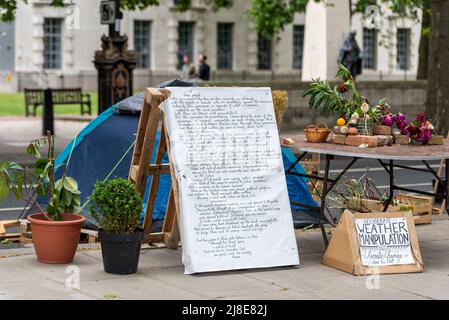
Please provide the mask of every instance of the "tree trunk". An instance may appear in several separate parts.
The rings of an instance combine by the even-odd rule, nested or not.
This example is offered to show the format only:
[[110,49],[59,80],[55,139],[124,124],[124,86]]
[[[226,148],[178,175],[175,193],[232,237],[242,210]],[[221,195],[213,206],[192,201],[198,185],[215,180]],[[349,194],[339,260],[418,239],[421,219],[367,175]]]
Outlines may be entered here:
[[427,79],[429,60],[429,39],[430,35],[423,33],[423,31],[429,28],[431,23],[430,4],[428,1],[425,1],[423,9],[423,14],[421,24],[422,28],[420,29],[422,30],[419,48],[419,59],[418,64],[417,79],[420,80]]
[[431,25],[431,34],[429,46],[429,63],[428,74],[427,97],[426,112],[433,121],[437,133],[443,134],[447,133],[449,126],[449,35],[449,0],[431,0],[431,8],[432,12]]

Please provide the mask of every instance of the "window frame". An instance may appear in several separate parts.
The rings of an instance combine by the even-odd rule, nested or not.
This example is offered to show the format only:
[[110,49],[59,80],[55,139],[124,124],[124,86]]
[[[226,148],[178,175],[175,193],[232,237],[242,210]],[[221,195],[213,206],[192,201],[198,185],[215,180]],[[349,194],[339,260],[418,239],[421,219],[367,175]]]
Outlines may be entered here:
[[[272,39],[267,38],[260,34],[258,34],[257,45],[257,70],[266,71],[272,70],[273,66],[273,43]],[[269,49],[269,51],[267,52],[263,52],[261,46],[263,46]],[[267,64],[265,66],[265,61],[262,61],[262,59],[265,59]]]
[[[378,33],[376,29],[364,28],[363,29],[362,33],[363,41],[363,52],[362,69],[371,70],[377,70],[377,60],[378,38]],[[368,53],[367,47],[367,43],[368,33],[372,33],[372,36],[370,35],[371,39],[372,38],[371,49],[372,57],[370,54],[370,59],[372,60],[370,64],[368,64],[366,56],[367,51]]]
[[[409,28],[397,28],[396,35],[396,69],[400,71],[406,71],[410,69],[410,59],[411,47],[410,49],[411,43],[411,29]],[[404,42],[403,48],[400,48],[400,39],[400,35],[403,31],[404,33]],[[403,51],[404,55],[404,61],[399,61],[400,59],[400,54],[399,56],[400,51]]]
[[[178,35],[177,46],[178,44],[177,56],[178,58],[177,69],[180,70],[182,69],[183,61],[183,57],[185,54],[189,55],[191,61],[193,62],[195,51],[195,22],[193,21],[180,21],[178,24],[178,30],[177,28]],[[190,29],[191,32],[188,38],[187,42],[189,42],[190,42],[191,46],[186,50],[181,48],[180,41],[181,43],[181,32],[183,27],[187,27],[188,28],[184,30],[186,30]],[[187,43],[187,47],[189,44]]]
[[[136,53],[137,57],[137,63],[136,68],[141,69],[151,69],[152,64],[151,61],[152,56],[151,52],[152,48],[152,37],[151,39],[152,31],[152,20],[140,20],[136,19],[133,24],[134,32],[133,38],[134,42],[134,49]],[[141,48],[144,49],[148,49],[148,53],[142,52]],[[140,46],[141,42],[145,42],[145,40],[148,41]]]
[[[234,66],[234,60],[233,62],[234,56],[234,23],[222,22],[218,22],[217,25],[216,43],[217,47],[216,46],[217,52],[217,70],[233,70]],[[219,30],[222,28],[230,28],[225,32],[229,36],[228,43],[223,46],[228,46],[228,50],[224,53],[220,51],[220,47],[222,43],[220,40],[220,34],[223,34],[225,30]],[[222,64],[220,63],[223,61],[227,61]]]
[[304,43],[305,25],[303,24],[295,24],[293,25],[292,34],[292,48],[293,52],[292,63],[292,69],[297,70],[302,70],[303,66],[304,52]]

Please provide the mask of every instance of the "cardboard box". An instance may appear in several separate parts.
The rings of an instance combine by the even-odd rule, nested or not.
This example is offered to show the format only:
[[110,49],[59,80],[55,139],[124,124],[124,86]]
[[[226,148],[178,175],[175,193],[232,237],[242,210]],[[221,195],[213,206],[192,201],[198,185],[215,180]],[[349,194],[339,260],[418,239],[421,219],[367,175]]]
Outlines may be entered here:
[[[356,213],[346,210],[341,217],[339,222],[334,232],[325,254],[321,262],[325,265],[346,272],[356,275],[391,274],[420,272],[424,272],[424,266],[420,252],[413,216],[411,212],[389,212],[367,213]],[[404,246],[411,251],[408,258],[412,260],[411,263],[374,266],[363,265],[361,255],[360,240],[356,228],[356,219],[380,219],[382,218],[400,218],[405,219],[408,232],[408,236],[409,246]],[[374,246],[374,250],[385,250],[385,246]]]

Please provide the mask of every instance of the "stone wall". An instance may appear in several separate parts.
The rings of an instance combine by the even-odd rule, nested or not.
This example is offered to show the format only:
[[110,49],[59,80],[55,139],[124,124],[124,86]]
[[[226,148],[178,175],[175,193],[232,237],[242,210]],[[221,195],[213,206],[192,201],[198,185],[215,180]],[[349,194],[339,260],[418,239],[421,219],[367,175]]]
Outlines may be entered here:
[[[283,118],[282,131],[292,131],[302,129],[312,123],[326,122],[329,127],[333,127],[336,119],[336,114],[325,114],[315,111],[310,111],[308,104],[308,99],[302,97],[303,93],[307,90],[309,84],[307,82],[283,81],[267,82],[257,82],[240,81],[236,82],[217,82],[210,85],[223,86],[271,87],[272,89],[287,90],[289,98],[289,104]],[[412,118],[420,111],[425,110],[426,92],[426,81],[363,81],[358,83],[358,88],[369,101],[374,104],[383,97],[387,97],[394,112],[403,112],[407,117]]]

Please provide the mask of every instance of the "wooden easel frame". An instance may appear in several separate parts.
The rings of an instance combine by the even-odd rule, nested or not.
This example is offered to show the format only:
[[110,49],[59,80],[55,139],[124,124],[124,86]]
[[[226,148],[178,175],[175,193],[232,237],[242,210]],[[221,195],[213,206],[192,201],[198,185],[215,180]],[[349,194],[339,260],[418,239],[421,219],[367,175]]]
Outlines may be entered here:
[[[179,205],[179,192],[178,185],[173,166],[170,146],[170,142],[166,128],[165,119],[163,113],[159,107],[169,96],[170,92],[165,89],[147,88],[145,92],[144,101],[141,112],[135,145],[129,175],[129,180],[134,183],[137,190],[143,198],[145,191],[148,177],[151,176],[151,180],[150,187],[143,226],[146,240],[150,243],[164,242],[167,248],[177,250],[180,239],[180,233],[178,224],[180,208]],[[171,182],[172,182],[163,225],[162,232],[152,233],[152,218],[161,174],[171,174]],[[156,136],[160,122],[161,124],[160,131],[161,133],[155,156],[154,163],[151,163],[156,141]],[[168,152],[169,164],[163,164],[162,160],[166,152]]]
[[[443,199],[441,203],[441,207],[440,208],[434,207],[433,210],[433,214],[437,215],[441,215],[446,209],[446,199]],[[443,171],[443,167],[445,166],[445,160],[441,160],[440,163],[439,167],[437,171],[437,174],[440,178]],[[437,193],[439,185],[439,183],[438,179],[436,179],[435,184],[433,188],[433,193]],[[447,139],[449,140],[449,132],[446,138]],[[445,179],[448,179],[448,177],[445,177]]]

